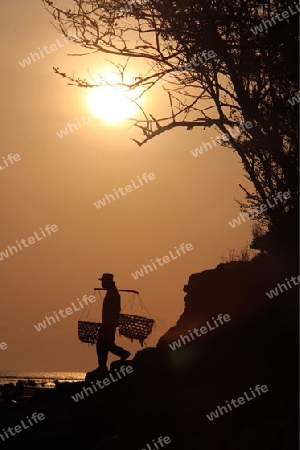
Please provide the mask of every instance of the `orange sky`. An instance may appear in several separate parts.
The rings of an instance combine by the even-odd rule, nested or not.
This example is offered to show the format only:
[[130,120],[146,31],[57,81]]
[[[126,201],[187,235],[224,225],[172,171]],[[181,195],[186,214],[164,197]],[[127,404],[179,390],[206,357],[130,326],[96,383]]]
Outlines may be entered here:
[[[238,157],[229,149],[217,147],[195,159],[190,153],[193,149],[217,134],[215,130],[172,131],[139,148],[129,137],[140,138],[137,130],[129,128],[129,124],[109,125],[98,119],[60,140],[55,133],[77,118],[91,114],[86,101],[86,91],[67,85],[66,81],[53,73],[53,65],[86,77],[89,66],[96,70],[106,64],[102,55],[77,58],[67,57],[67,51],[82,51],[71,43],[23,69],[18,62],[39,48],[55,43],[59,35],[50,22],[50,17],[40,2],[15,1],[3,4],[0,18],[2,66],[1,99],[2,107],[0,164],[8,154],[20,154],[21,160],[0,171],[0,184],[2,191],[0,252],[19,240],[28,238],[48,224],[56,224],[59,231],[0,262],[1,288],[0,343],[6,341],[8,348],[0,351],[0,366],[2,370],[50,371],[86,371],[97,367],[95,349],[77,340],[77,322],[82,312],[77,312],[38,333],[33,326],[55,310],[64,309],[86,294],[91,295],[102,272],[114,272],[118,288],[139,290],[142,298],[156,323],[155,331],[146,344],[153,346],[164,332],[175,323],[184,308],[182,289],[190,274],[215,267],[228,248],[243,248],[251,236],[249,222],[233,230],[227,223],[238,215],[239,210],[234,198],[244,199],[237,183],[246,183]],[[157,257],[162,257],[181,243],[192,243],[194,250],[135,281],[130,274]],[[92,204],[119,187],[124,187],[144,173],[155,173],[155,180],[99,210]],[[140,349],[140,345],[123,338],[116,341],[134,353]],[[149,105],[158,111],[163,105],[163,95],[148,98]],[[132,313],[142,313],[137,304]]]

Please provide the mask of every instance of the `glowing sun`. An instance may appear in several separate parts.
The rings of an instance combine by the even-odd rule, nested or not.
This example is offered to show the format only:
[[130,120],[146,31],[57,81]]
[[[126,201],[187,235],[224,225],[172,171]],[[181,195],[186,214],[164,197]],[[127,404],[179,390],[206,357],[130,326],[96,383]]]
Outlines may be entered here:
[[[124,86],[117,85],[117,83],[121,81],[116,76],[110,75],[104,79],[107,84],[106,84],[98,88],[91,88],[88,93],[87,100],[89,106],[92,112],[96,117],[101,118],[107,122],[112,123],[116,123],[121,122],[134,115],[137,111],[138,107],[133,100],[136,100],[138,96],[138,89],[130,91]],[[126,80],[127,84],[132,83],[132,80]]]

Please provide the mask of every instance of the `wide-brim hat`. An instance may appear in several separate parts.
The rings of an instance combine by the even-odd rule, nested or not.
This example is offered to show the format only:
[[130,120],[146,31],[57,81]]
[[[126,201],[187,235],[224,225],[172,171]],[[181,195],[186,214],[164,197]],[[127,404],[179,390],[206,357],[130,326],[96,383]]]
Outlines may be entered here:
[[114,276],[113,274],[109,273],[106,273],[102,274],[102,277],[98,279],[101,281],[113,282]]

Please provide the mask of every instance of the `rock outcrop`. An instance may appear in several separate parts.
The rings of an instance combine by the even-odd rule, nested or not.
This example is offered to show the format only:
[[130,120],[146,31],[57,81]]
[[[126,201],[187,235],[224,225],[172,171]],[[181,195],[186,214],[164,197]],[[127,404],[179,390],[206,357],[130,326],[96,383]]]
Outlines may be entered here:
[[[239,450],[297,449],[298,381],[298,297],[299,289],[295,286],[270,299],[266,294],[279,283],[298,275],[298,267],[287,263],[283,266],[271,257],[259,257],[250,262],[235,262],[219,265],[214,269],[191,275],[185,288],[185,308],[176,325],[161,337],[156,348],[147,348],[138,352],[132,361],[127,361],[133,368],[133,373],[77,402],[71,398],[89,384],[80,383],[60,385],[49,392],[41,392],[32,398],[19,414],[31,411],[43,412],[48,420],[41,424],[38,437],[24,434],[14,438],[16,443],[23,443],[23,439],[33,447],[39,448],[45,439],[57,448],[65,448],[66,443],[73,448],[114,450],[127,448],[140,450],[160,436],[169,436],[171,440],[168,449]],[[256,385],[267,385],[268,391],[210,421],[207,416],[225,403],[238,398],[254,389]],[[198,337],[188,340],[179,348],[172,350],[170,344],[191,332],[204,326],[209,321],[212,327],[219,314],[230,315],[230,320]],[[113,363],[110,371],[119,370],[121,363]]]

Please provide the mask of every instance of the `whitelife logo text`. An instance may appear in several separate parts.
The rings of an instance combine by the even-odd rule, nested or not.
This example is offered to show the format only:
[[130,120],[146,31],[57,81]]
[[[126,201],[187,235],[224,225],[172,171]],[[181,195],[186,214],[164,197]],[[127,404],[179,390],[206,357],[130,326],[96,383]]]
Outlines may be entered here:
[[[251,397],[248,397],[247,392],[243,393],[245,397],[241,396],[236,400],[232,399],[229,403],[226,399],[226,406],[218,406],[216,410],[205,416],[211,421],[215,419],[220,417],[219,414],[224,415],[224,413],[227,413],[233,409],[231,405],[235,408],[237,408],[241,405],[245,404],[245,398],[247,400],[246,401],[250,401],[256,398],[256,394],[254,392],[252,388],[250,388],[250,391],[252,395]],[[259,386],[261,385],[257,385],[254,389],[259,396],[263,393],[269,392],[268,391],[268,387],[265,385]]]
[[[291,277],[289,282],[288,278],[285,279],[286,283],[287,284],[283,283],[281,284],[279,283],[277,284],[278,288],[276,287],[265,294],[270,298],[268,299],[273,299],[273,297],[275,297],[284,292],[282,288],[283,286],[286,292],[287,291],[295,286],[298,286],[300,283],[300,275],[297,276],[299,277]],[[293,283],[293,285],[291,285],[290,281],[294,282]],[[280,293],[278,290],[279,287]],[[297,279],[298,281],[298,282],[296,281]]]
[[42,50],[39,46],[38,49],[38,53],[34,53],[30,52],[29,56],[25,58],[21,61],[19,61],[19,65],[23,68],[24,68],[30,65],[34,62],[43,58],[47,55],[51,54],[53,52],[57,51],[58,48],[62,48],[69,44],[69,42],[78,37],[76,32],[68,34],[68,37],[62,36],[65,43],[63,45],[57,37],[56,42],[47,46],[45,44]]
[[121,198],[119,194],[120,193],[122,197],[126,196],[126,194],[132,192],[134,188],[134,190],[138,189],[142,186],[144,186],[144,182],[140,179],[142,178],[147,185],[150,179],[150,182],[156,178],[154,173],[144,173],[141,177],[137,176],[138,180],[138,184],[135,184],[134,180],[131,180],[130,184],[126,185],[125,188],[120,187],[117,189],[113,189],[114,192],[110,194],[105,194],[105,196],[101,199],[96,202],[93,203],[96,208],[98,209],[107,205],[107,202],[110,203],[115,200]]
[[169,263],[171,260],[175,260],[179,257],[185,254],[186,254],[186,249],[187,251],[191,251],[193,250],[193,246],[189,243],[190,244],[181,244],[178,250],[176,246],[174,248],[178,256],[174,255],[172,251],[168,251],[170,256],[167,255],[161,258],[156,258],[154,263],[153,259],[151,259],[151,264],[153,265],[147,265],[143,264],[142,269],[138,270],[131,274],[136,281],[139,277],[143,277],[144,275],[149,273],[148,270],[152,272],[158,268],[156,264],[156,263],[160,266],[164,266],[164,265]]
[[131,366],[124,366],[123,364],[119,370],[115,370],[114,373],[117,377],[115,379],[111,372],[108,373],[108,377],[105,378],[101,380],[96,380],[95,385],[93,381],[91,381],[92,386],[90,387],[83,387],[83,389],[79,392],[74,395],[76,396],[71,396],[73,400],[73,401],[78,402],[79,400],[83,400],[84,398],[89,396],[91,394],[95,394],[93,393],[98,392],[98,388],[101,390],[110,385],[112,380],[113,383],[123,378],[128,374],[134,373],[133,372],[133,367]]
[[228,322],[232,319],[231,318],[229,314],[219,314],[216,319],[212,317],[215,327],[211,326],[210,322],[208,320],[206,323],[207,327],[203,326],[198,329],[196,328],[195,327],[192,333],[191,330],[188,330],[189,335],[180,335],[180,339],[179,339],[171,344],[169,344],[169,346],[174,352],[177,348],[181,348],[181,342],[184,346],[187,342],[190,342],[195,339],[194,332],[197,337],[200,337],[205,334],[209,331],[212,331],[219,327],[220,325],[224,325],[224,322]]
[[82,302],[85,303],[85,306],[82,304],[79,298],[77,298],[77,300],[80,306],[80,308],[76,308],[76,306],[73,301],[71,304],[72,307],[68,307],[64,310],[60,309],[57,314],[56,311],[53,311],[53,316],[54,314],[55,318],[52,316],[45,316],[45,320],[42,321],[44,322],[40,322],[36,325],[34,325],[35,329],[39,332],[43,329],[45,329],[49,324],[50,326],[53,322],[55,325],[56,321],[60,321],[60,317],[57,315],[60,314],[61,318],[65,318],[68,316],[73,314],[73,312],[80,311],[80,309],[84,308],[84,307],[89,305],[89,303],[93,303],[96,301],[96,297],[92,295],[88,296],[84,295],[82,299]]
[[[235,125],[233,126],[238,128],[237,129],[238,133],[237,134],[232,131],[234,130],[228,130],[228,133],[223,133],[220,137],[220,135],[215,136],[214,138],[212,137],[211,139],[213,143],[214,147],[216,147],[222,144],[223,142],[226,143],[230,142],[230,138],[229,134],[231,137],[235,138],[239,137],[242,133],[242,131],[245,132],[249,129],[251,129],[253,126],[252,122],[248,121],[245,123],[240,123],[239,125]],[[202,145],[198,148],[191,150],[191,152],[194,157],[198,157],[199,155],[203,154],[203,150],[207,151],[213,149],[212,143],[208,142],[202,142]]]
[[48,237],[52,233],[57,232],[58,228],[56,224],[51,225],[50,227],[49,223],[43,230],[40,226],[40,232],[42,236],[43,237],[39,236],[37,232],[33,232],[34,236],[27,238],[27,242],[26,243],[26,239],[21,239],[20,242],[17,239],[16,242],[18,248],[14,245],[6,247],[8,248],[2,252],[0,252],[0,262],[1,260],[2,262],[3,258],[8,258],[9,256],[19,252],[19,250],[23,251],[23,248],[27,248],[31,245],[47,237],[46,231],[48,233]]
[[20,425],[16,425],[13,427],[8,427],[5,431],[4,427],[3,430],[0,434],[0,438],[3,442],[8,439],[9,439],[10,436],[14,436],[18,433],[22,432],[24,430],[28,429],[36,424],[40,421],[42,421],[45,419],[45,415],[42,413],[38,413],[34,412],[31,416],[31,418],[27,417],[26,416],[27,422],[26,424],[25,420],[21,420]]
[[[290,192],[286,191],[288,192],[281,193],[283,192],[278,192],[277,195],[272,197],[273,202],[275,203],[273,205],[269,199],[265,200],[267,204],[261,204],[259,208],[258,207],[254,207],[252,208],[256,211],[253,213],[240,213],[238,218],[234,219],[233,220],[228,222],[231,227],[234,228],[244,222],[245,222],[245,216],[247,220],[251,220],[256,219],[263,213],[267,211],[268,207],[273,208],[279,204],[278,199],[281,203],[290,198]],[[240,222],[242,218],[243,222]]]
[[265,31],[278,23],[290,18],[290,16],[298,14],[300,11],[300,7],[299,3],[294,3],[294,5],[297,11],[293,10],[291,5],[288,8],[288,10],[273,14],[269,19],[262,20],[261,25],[258,25],[253,28],[250,28],[253,34],[256,35]]
[[171,443],[171,440],[169,436],[164,437],[164,439],[161,435],[156,441],[154,439],[152,440],[154,448],[152,448],[150,444],[147,443],[145,448],[141,449],[142,450],[159,450],[159,449],[164,447],[164,444],[168,444]]
[[21,160],[21,158],[19,154],[13,154],[15,155],[10,154],[5,158],[6,157],[2,157],[2,158],[4,165],[5,166],[0,165],[0,171],[4,170],[8,167],[14,164],[14,162],[17,162]]

